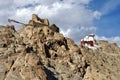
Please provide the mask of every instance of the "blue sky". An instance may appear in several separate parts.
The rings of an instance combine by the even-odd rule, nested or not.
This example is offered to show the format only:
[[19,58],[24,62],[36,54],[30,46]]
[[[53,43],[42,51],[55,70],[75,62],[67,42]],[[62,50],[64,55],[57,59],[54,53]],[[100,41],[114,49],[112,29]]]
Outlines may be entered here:
[[[101,36],[111,37],[116,36],[120,36],[120,4],[117,4],[115,8],[107,12],[106,14],[102,15],[100,19],[99,20],[95,20],[94,22],[95,26],[97,26],[96,34],[100,35]],[[93,0],[89,5],[91,9],[96,10],[102,11],[102,10],[104,7],[110,0]],[[114,0],[113,3],[114,5],[114,2],[117,0]],[[112,6],[112,4],[108,5],[111,6]]]
[[[79,44],[80,40],[85,36],[89,34],[94,33],[96,34],[96,39],[99,40],[107,40],[111,42],[115,42],[119,44],[120,46],[120,26],[119,28],[120,22],[120,0],[9,0],[3,1],[5,0],[0,0],[0,25],[4,25],[8,24],[7,18],[8,19],[14,19],[20,21],[24,23],[28,23],[28,22],[31,18],[32,13],[39,14],[37,15],[41,18],[48,18],[51,24],[55,24],[59,27],[61,32],[64,36],[72,38],[75,42]],[[19,26],[14,23],[12,24],[15,25],[16,29],[20,29],[21,25],[19,25]],[[9,8],[8,6],[9,4]]]

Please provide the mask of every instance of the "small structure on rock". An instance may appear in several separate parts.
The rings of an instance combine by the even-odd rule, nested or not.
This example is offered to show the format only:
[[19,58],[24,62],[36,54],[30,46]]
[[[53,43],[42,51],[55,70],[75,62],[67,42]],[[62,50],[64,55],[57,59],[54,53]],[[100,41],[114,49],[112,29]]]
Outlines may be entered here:
[[40,24],[45,26],[49,26],[49,20],[47,18],[43,19],[39,18],[37,14],[32,14],[32,20],[29,21],[30,26],[31,25],[35,25],[36,24],[40,25]]
[[82,39],[81,40],[80,44],[84,46],[86,46],[90,48],[93,47],[95,47],[96,41],[95,37],[94,39],[95,35],[96,34],[88,34],[90,35],[86,36]]

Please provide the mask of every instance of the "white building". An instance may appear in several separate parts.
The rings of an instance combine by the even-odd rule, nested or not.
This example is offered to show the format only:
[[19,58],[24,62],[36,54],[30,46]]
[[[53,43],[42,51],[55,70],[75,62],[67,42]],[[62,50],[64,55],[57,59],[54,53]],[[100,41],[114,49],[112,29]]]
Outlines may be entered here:
[[95,37],[95,34],[89,34],[89,35],[84,37],[81,41],[81,45],[84,45],[90,47],[94,47],[96,41],[94,37]]

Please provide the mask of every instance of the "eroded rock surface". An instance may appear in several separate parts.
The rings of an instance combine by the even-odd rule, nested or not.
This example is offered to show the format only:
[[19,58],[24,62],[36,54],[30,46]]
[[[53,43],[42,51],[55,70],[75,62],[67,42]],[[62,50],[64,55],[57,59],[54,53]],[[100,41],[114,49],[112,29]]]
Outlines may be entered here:
[[39,18],[36,14],[33,14],[31,19],[27,25],[23,25],[21,29],[17,31],[14,28],[14,26],[6,25],[8,26],[0,26],[0,80],[118,80],[120,77],[120,48],[115,44],[111,44],[105,41],[101,41],[97,44],[100,46],[98,49],[93,50],[83,46],[80,46],[76,45],[72,39],[64,37],[63,34],[59,33],[59,28],[54,24],[50,24],[48,20],[49,19],[43,19]]

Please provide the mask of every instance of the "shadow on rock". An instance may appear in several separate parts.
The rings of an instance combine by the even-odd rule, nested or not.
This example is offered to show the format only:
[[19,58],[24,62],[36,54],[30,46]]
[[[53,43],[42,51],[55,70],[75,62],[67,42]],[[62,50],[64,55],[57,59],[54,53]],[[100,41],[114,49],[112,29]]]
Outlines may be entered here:
[[55,76],[53,72],[46,68],[44,68],[44,70],[47,75],[47,80],[58,80]]

